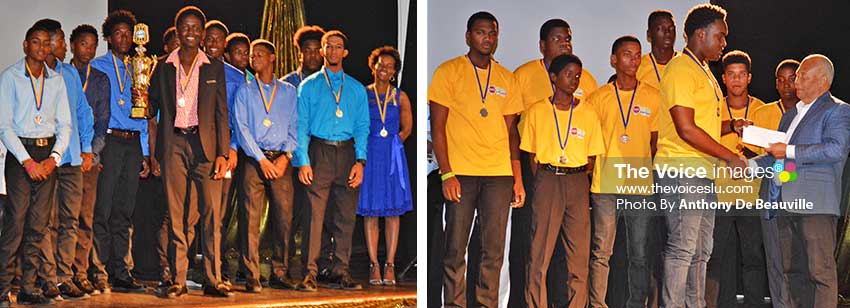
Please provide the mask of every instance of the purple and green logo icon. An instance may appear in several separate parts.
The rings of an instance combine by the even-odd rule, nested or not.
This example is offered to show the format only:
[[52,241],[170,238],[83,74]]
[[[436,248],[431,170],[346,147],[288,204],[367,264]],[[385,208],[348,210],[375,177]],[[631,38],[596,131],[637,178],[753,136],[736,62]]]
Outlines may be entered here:
[[796,164],[792,161],[788,161],[784,163],[779,162],[775,162],[773,166],[774,173],[778,175],[780,182],[784,183],[791,182],[795,181],[797,179]]

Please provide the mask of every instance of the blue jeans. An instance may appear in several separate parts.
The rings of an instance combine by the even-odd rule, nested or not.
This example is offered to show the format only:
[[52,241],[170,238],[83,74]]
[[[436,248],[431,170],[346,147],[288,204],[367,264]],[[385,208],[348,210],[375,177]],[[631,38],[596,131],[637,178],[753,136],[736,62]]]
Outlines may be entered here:
[[[706,268],[713,246],[713,234],[715,210],[711,209],[701,210],[683,210],[676,207],[665,212],[668,238],[664,248],[664,272],[661,308],[678,308],[682,307],[699,308],[706,306],[705,295]],[[658,186],[700,186],[711,187],[712,191],[704,192],[679,192],[669,193],[662,191],[659,195],[659,201],[678,206],[680,202],[691,202],[703,200],[709,203],[718,201],[713,189],[715,180],[700,178],[662,178],[656,174],[655,180]]]

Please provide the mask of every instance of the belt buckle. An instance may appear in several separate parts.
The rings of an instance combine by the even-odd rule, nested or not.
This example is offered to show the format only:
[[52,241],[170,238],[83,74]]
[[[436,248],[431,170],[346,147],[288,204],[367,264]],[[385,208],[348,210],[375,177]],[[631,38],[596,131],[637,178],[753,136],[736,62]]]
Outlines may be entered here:
[[48,145],[48,139],[44,138],[37,138],[35,141],[35,145],[39,147],[44,147]]
[[553,166],[554,170],[553,170],[555,175],[561,176],[562,175],[567,175],[567,171],[566,168],[563,167]]

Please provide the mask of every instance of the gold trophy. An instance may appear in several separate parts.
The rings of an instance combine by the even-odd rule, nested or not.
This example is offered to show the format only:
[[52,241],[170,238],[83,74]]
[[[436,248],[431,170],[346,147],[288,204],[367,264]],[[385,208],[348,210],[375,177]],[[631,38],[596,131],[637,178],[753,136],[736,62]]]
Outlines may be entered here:
[[[146,90],[150,84],[150,78],[157,63],[157,56],[145,56],[146,47],[142,46],[149,42],[149,36],[148,25],[141,23],[135,24],[133,39],[134,43],[137,44],[136,51],[136,55],[132,57],[128,56],[131,69],[131,76],[133,89],[140,90]],[[130,118],[135,119],[144,119],[149,118],[148,104],[142,97],[134,97],[131,111]]]

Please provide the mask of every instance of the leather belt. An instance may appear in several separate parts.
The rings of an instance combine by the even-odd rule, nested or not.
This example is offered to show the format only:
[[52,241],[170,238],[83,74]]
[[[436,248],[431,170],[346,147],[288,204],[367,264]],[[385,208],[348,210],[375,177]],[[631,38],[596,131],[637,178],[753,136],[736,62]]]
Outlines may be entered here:
[[139,136],[140,132],[139,131],[129,130],[115,129],[111,128],[107,130],[107,134],[120,138],[125,139],[131,139]]
[[192,127],[183,128],[179,128],[175,127],[174,129],[174,133],[178,135],[193,135],[198,133],[198,126],[190,126]]
[[323,138],[312,137],[311,141],[335,147],[341,147],[346,146],[353,145],[353,139],[349,139],[341,141],[337,141],[322,139]]
[[548,164],[539,164],[539,168],[552,172],[556,175],[565,175],[578,173],[586,171],[588,165],[584,165],[579,167],[563,167],[555,166]]
[[261,149],[261,150],[264,155],[268,160],[273,161],[275,160],[284,154],[284,152],[282,151],[265,150]]
[[45,147],[49,145],[55,138],[54,137],[38,138],[28,138],[20,137],[19,139],[24,146],[28,146]]

